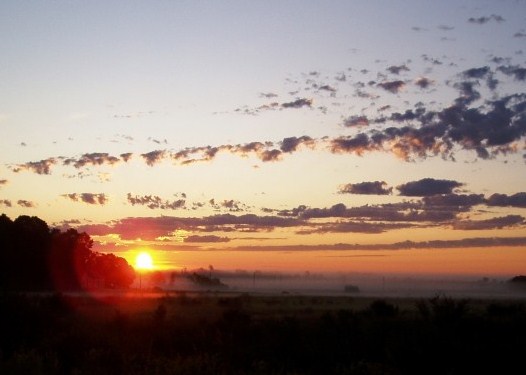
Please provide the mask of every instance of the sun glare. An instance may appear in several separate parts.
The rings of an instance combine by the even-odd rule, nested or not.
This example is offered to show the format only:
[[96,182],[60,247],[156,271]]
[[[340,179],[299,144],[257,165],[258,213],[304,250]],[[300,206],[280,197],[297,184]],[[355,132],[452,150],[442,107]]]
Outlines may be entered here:
[[136,260],[136,266],[138,269],[145,270],[149,270],[153,268],[153,262],[152,258],[150,254],[146,252],[141,252],[137,255]]

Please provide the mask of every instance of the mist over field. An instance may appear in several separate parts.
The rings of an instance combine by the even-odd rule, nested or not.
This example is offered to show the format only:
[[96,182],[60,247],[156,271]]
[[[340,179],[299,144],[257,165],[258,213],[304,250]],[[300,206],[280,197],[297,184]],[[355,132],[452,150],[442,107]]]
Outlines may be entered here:
[[148,288],[155,288],[159,291],[215,291],[244,293],[256,295],[308,295],[331,296],[345,296],[391,298],[448,296],[458,298],[509,299],[517,298],[521,299],[526,298],[526,288],[510,285],[510,277],[479,277],[471,275],[409,275],[398,274],[392,275],[349,273],[312,273],[307,271],[302,273],[268,272],[240,270],[232,271],[212,270],[201,269],[186,272],[200,274],[206,277],[218,278],[225,287],[219,288],[209,285],[199,285],[179,276],[179,271],[173,271],[177,277],[173,277],[171,272],[159,272],[162,276],[153,281],[146,276],[144,286]]

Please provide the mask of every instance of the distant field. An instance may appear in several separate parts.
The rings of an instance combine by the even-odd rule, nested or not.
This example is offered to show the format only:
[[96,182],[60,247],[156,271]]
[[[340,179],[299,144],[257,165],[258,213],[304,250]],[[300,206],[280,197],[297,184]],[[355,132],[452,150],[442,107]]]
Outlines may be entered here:
[[292,374],[431,374],[488,372],[504,373],[520,363],[526,350],[526,306],[522,300],[469,300],[438,297],[429,299],[403,298],[382,299],[347,296],[252,295],[236,293],[144,293],[100,294],[95,298],[84,295],[38,295],[0,294],[0,308],[2,312],[0,339],[0,373],[5,374]]

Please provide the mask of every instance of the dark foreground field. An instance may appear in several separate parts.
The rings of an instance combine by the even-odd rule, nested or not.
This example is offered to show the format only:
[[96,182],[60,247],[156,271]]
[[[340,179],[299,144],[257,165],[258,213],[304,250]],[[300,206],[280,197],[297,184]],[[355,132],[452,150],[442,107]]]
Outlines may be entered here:
[[218,295],[213,294],[137,297],[112,296],[95,299],[84,296],[0,294],[0,374],[303,374],[448,374],[511,373],[513,368],[522,368],[526,352],[526,309],[523,302],[462,300],[439,297],[431,299],[392,299],[384,300],[344,297]]

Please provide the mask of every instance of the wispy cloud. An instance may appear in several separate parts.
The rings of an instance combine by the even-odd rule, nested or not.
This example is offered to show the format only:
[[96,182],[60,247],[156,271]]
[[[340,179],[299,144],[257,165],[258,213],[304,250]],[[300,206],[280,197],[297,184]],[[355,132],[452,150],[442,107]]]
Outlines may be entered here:
[[469,23],[478,24],[480,25],[485,24],[491,21],[494,21],[500,23],[505,21],[505,20],[502,16],[494,14],[492,14],[488,16],[474,17],[470,17],[468,20]]
[[230,238],[213,235],[207,235],[203,236],[197,235],[190,235],[184,239],[185,244],[186,243],[219,243],[230,242]]
[[516,226],[523,225],[525,222],[525,218],[519,215],[506,215],[508,216],[489,218],[491,219],[479,220],[461,220],[453,223],[453,229],[460,230],[484,230],[499,229]]

